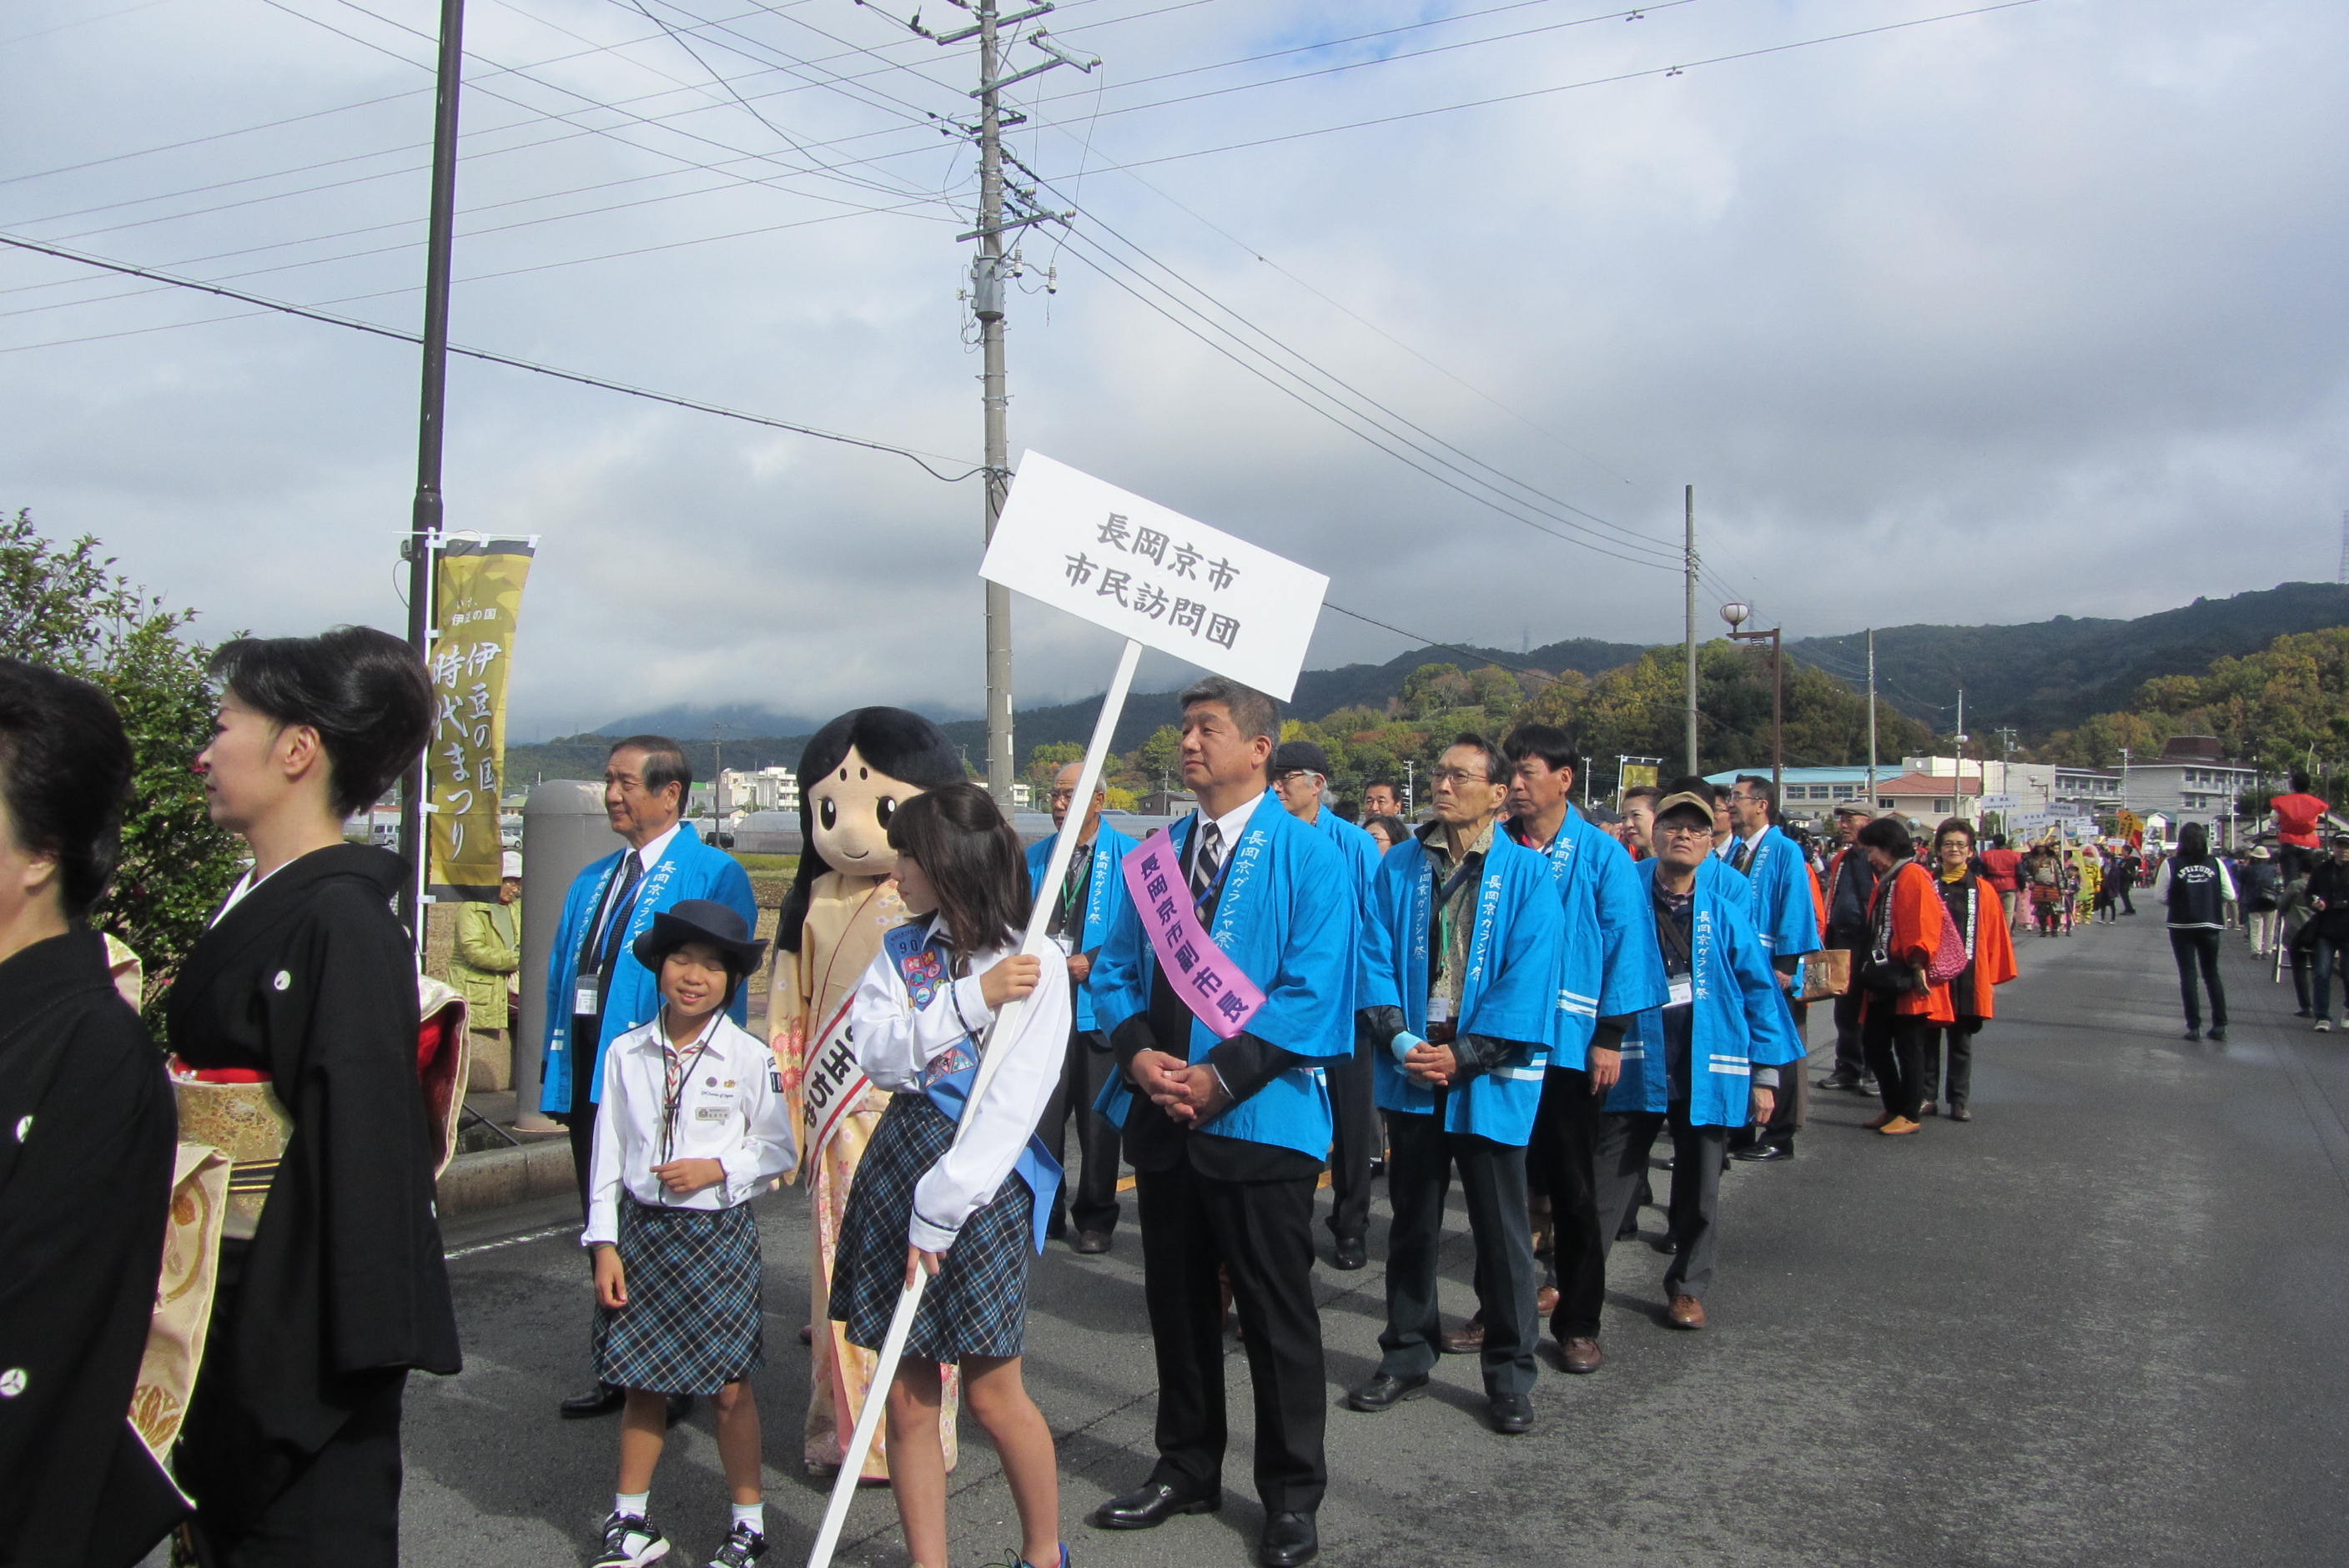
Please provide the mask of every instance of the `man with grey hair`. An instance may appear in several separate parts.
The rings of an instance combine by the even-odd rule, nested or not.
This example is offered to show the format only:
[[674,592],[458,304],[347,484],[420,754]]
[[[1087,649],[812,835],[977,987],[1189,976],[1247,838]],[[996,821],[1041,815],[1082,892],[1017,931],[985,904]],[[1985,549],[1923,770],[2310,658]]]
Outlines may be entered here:
[[1327,895],[1353,878],[1329,836],[1266,800],[1279,716],[1271,697],[1213,676],[1182,692],[1181,778],[1199,801],[1195,810],[1130,853],[1140,893],[1118,913],[1092,976],[1095,1015],[1123,1070],[1104,1094],[1102,1110],[1119,1123],[1136,1182],[1147,1307],[1158,1373],[1157,1462],[1144,1483],[1103,1503],[1091,1517],[1097,1529],[1140,1530],[1219,1507],[1226,1434],[1220,1269],[1230,1280],[1256,1396],[1255,1479],[1266,1518],[1257,1559],[1268,1568],[1295,1568],[1319,1553],[1315,1519],[1326,1485],[1324,1357],[1311,1277],[1314,1191],[1333,1130],[1324,1068],[1353,1054],[1352,985],[1360,937],[1359,899]]

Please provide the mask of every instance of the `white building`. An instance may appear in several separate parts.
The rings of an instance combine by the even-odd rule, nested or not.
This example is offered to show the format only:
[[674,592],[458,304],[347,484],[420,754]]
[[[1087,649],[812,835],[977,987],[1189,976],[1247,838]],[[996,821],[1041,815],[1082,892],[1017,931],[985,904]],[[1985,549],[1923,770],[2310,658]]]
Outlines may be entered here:
[[2146,762],[2132,758],[2127,770],[2126,804],[2141,819],[2158,812],[2175,825],[2195,820],[2209,828],[2231,820],[2238,795],[2256,789],[2259,779],[2256,768],[2227,761],[2222,742],[2210,736],[2178,736],[2167,742],[2160,756]]
[[724,769],[719,776],[724,787],[725,808],[730,815],[751,811],[782,811],[796,814],[801,805],[800,785],[793,769],[772,766],[755,770]]

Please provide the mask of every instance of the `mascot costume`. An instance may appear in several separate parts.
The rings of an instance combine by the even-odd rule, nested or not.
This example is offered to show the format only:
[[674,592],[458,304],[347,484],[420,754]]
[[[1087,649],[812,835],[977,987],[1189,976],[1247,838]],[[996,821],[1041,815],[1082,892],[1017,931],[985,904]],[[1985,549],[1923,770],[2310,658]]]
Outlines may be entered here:
[[[968,777],[957,748],[934,723],[905,709],[871,706],[842,715],[812,736],[801,757],[802,847],[796,877],[781,912],[768,1017],[783,1083],[799,1102],[802,1157],[814,1222],[810,1318],[812,1357],[803,1458],[811,1474],[837,1471],[848,1436],[873,1379],[876,1357],[847,1343],[829,1314],[828,1284],[851,1181],[890,1098],[862,1075],[845,1023],[856,986],[888,931],[909,918],[891,880],[897,859],[887,840],[887,827],[898,805],[927,789]],[[942,1441],[949,1470],[957,1460],[955,1384],[949,1370],[941,1413]],[[885,1439],[878,1433],[862,1475],[868,1480],[887,1479]]]

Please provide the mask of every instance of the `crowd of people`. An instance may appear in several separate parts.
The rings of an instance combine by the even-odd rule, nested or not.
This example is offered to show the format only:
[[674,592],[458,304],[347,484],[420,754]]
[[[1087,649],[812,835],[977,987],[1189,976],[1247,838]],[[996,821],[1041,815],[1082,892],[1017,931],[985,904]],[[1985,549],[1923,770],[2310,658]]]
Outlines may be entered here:
[[[1826,842],[1784,822],[1768,778],[1684,779],[1628,789],[1615,813],[1577,809],[1578,739],[1547,725],[1455,737],[1429,774],[1423,821],[1381,779],[1341,810],[1318,746],[1283,741],[1272,699],[1214,676],[1182,692],[1181,770],[1196,808],[1140,842],[1114,828],[1069,766],[1051,791],[1055,837],[1025,848],[989,797],[931,756],[901,710],[859,709],[821,737],[823,820],[858,800],[885,876],[798,884],[774,960],[800,1010],[750,1033],[746,994],[768,961],[747,876],[681,818],[692,769],[675,741],[639,735],[611,748],[604,799],[620,845],[567,889],[550,965],[544,1105],[568,1121],[580,1190],[594,1384],[564,1414],[620,1416],[616,1483],[596,1568],[639,1568],[673,1550],[650,1504],[666,1432],[695,1398],[710,1400],[730,1499],[712,1568],[747,1568],[769,1554],[755,1373],[767,1360],[756,1197],[799,1178],[815,1217],[807,1454],[844,1466],[844,1428],[867,1397],[885,1399],[886,1436],[863,1474],[889,1480],[912,1562],[945,1568],[957,1408],[966,1403],[999,1453],[1019,1523],[1019,1568],[1068,1568],[1051,1430],[1022,1382],[1030,1260],[1055,1236],[1081,1256],[1113,1250],[1130,1168],[1157,1391],[1154,1464],[1088,1516],[1096,1530],[1143,1531],[1221,1506],[1227,1444],[1224,1345],[1239,1333],[1254,1392],[1259,1563],[1288,1568],[1317,1556],[1329,1412],[1314,1218],[1325,1168],[1329,1264],[1366,1268],[1375,1186],[1389,1201],[1378,1365],[1338,1403],[1373,1417],[1426,1391],[1442,1355],[1475,1355],[1492,1432],[1528,1432],[1542,1370],[1598,1371],[1609,1249],[1638,1233],[1657,1142],[1670,1140],[1657,1323],[1702,1331],[1720,1266],[1723,1172],[1795,1158],[1812,1090],[1873,1095],[1880,1137],[1971,1119],[1972,1046],[2017,967],[2013,935],[2127,914],[2144,866],[2127,844],[2008,847],[1952,817],[1925,838],[1867,800],[1839,802]],[[401,1403],[408,1375],[460,1365],[433,1198],[436,1154],[413,947],[391,912],[398,857],[344,841],[344,822],[411,765],[430,727],[429,684],[404,644],[347,629],[222,648],[217,734],[199,760],[213,820],[243,837],[253,861],[170,991],[171,1067],[150,1047],[85,920],[118,855],[130,750],[107,699],[69,676],[0,661],[0,1224],[16,1283],[0,1289],[12,1339],[0,1375],[0,1559],[128,1565],[171,1531],[179,1560],[212,1568],[397,1562]],[[2328,1026],[2330,971],[2349,943],[2349,833],[2325,854],[2226,865],[2190,826],[2153,882],[2178,956],[2189,1031],[2226,1038],[2217,949],[2242,908],[2254,954],[2290,953],[2304,1007]],[[235,1157],[211,1301],[178,1385],[145,1381],[175,1180],[173,1104],[200,1089],[237,1094],[274,1141]],[[518,948],[506,894],[467,923],[467,953],[501,1026]],[[1474,1316],[1446,1323],[1437,1259],[1455,1181],[1474,1242]],[[920,1305],[895,1366],[875,1366],[900,1298],[921,1279]],[[1807,1081],[1811,1009],[1833,1022],[1833,1066]],[[838,935],[863,922],[876,937],[871,958],[837,974]],[[1060,885],[1042,886],[1061,836],[1075,840]],[[1039,902],[1050,949],[1022,950]]]

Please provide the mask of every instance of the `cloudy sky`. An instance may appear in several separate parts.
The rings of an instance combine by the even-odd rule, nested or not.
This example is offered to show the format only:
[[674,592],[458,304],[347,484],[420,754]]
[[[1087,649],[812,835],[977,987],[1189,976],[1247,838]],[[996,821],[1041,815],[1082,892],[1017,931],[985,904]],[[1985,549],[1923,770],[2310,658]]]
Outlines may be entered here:
[[[1694,484],[1706,573],[1702,613],[1737,594],[1796,636],[1905,623],[2131,614],[2333,572],[2348,500],[2349,216],[2349,9],[2329,0],[2044,0],[1969,12],[1963,0],[1662,0],[1634,15],[1599,0],[1066,0],[1045,25],[1096,72],[1061,67],[1017,86],[1012,150],[1077,222],[1030,231],[1010,329],[1012,452],[1031,447],[1327,572],[1333,603],[1433,638],[1676,640],[1682,485]],[[938,118],[969,114],[972,46],[939,47],[851,0],[471,0],[453,339],[461,344],[916,450],[949,476],[979,460],[978,359],[963,304],[975,160]],[[460,359],[450,371],[447,493],[450,527],[542,535],[513,674],[517,734],[543,736],[677,700],[758,702],[811,716],[872,700],[978,708],[981,494],[905,459]],[[88,532],[215,634],[404,623],[397,551],[414,489],[415,348],[30,253],[0,252],[0,499],[60,536]],[[0,14],[0,232],[411,330],[420,316],[433,0],[16,0]],[[1022,703],[1100,690],[1112,651],[1104,637],[1030,605],[1014,617]],[[1392,657],[1405,638],[1325,613],[1310,662]],[[968,15],[925,0],[940,31]]]

